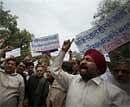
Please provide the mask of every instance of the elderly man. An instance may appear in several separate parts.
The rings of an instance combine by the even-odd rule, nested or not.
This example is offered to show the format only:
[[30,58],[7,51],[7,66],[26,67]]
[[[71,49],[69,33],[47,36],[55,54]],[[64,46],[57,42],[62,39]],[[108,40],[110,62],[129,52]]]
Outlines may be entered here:
[[0,107],[22,107],[23,100],[24,96],[24,83],[23,79],[21,75],[15,72],[16,68],[16,62],[15,58],[12,57],[12,58],[7,59],[5,63],[5,67],[4,71],[1,71],[0,74]]
[[119,88],[114,85],[110,84],[109,82],[103,81],[100,77],[100,75],[104,73],[106,70],[106,62],[104,56],[98,51],[94,49],[89,49],[91,50],[86,51],[83,58],[80,63],[79,75],[72,75],[65,72],[61,69],[61,65],[66,52],[67,52],[70,47],[72,42],[70,40],[66,40],[68,41],[65,41],[60,52],[58,56],[54,61],[51,66],[51,68],[50,70],[53,76],[62,86],[67,92],[66,101],[65,107],[125,107],[127,106],[126,101],[127,103],[127,96],[125,92]]

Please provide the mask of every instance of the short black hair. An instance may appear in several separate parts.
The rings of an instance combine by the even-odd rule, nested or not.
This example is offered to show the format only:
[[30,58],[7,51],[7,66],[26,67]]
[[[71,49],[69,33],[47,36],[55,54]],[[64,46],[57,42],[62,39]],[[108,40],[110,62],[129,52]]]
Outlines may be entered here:
[[114,66],[121,64],[119,65],[124,64],[128,64],[126,65],[130,64],[130,59],[121,59],[121,60],[113,62],[112,65],[112,67],[116,67]]
[[37,64],[35,67],[36,70],[39,66],[40,67],[44,68],[46,66],[42,64]]
[[34,66],[34,64],[31,60],[30,62],[25,62],[23,63],[27,66],[25,67],[30,66]]
[[64,61],[62,65],[62,69],[67,72],[71,74],[73,72],[72,65],[70,62],[66,61]]
[[18,63],[15,57],[9,57],[11,58],[7,58],[5,61],[6,64],[8,61],[12,61],[16,62],[16,66]]

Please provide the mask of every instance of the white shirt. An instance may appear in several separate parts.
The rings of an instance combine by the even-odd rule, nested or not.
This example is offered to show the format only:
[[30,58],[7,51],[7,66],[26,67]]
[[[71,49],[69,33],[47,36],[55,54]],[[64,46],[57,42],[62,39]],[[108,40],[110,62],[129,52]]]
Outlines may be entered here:
[[127,100],[127,96],[125,92],[119,88],[114,85],[111,84],[111,83],[104,81],[99,77],[94,78],[88,81],[89,82],[84,82],[81,77],[80,75],[71,75],[65,72],[61,69],[61,67],[65,53],[61,51],[58,56],[54,61],[51,66],[50,70],[53,76],[62,86],[67,92],[66,103],[66,107],[127,107],[127,103],[126,105]]
[[105,81],[109,82],[117,86],[118,87],[119,87],[125,91],[127,93],[128,97],[129,101],[128,99],[128,103],[130,106],[130,83],[129,82],[127,83],[119,83],[114,77],[111,73],[110,71],[106,71],[102,76],[101,74],[101,78]]
[[19,74],[15,73],[11,74],[7,74],[6,72],[0,71],[0,107],[22,107],[22,103],[24,96],[24,82],[23,77]]

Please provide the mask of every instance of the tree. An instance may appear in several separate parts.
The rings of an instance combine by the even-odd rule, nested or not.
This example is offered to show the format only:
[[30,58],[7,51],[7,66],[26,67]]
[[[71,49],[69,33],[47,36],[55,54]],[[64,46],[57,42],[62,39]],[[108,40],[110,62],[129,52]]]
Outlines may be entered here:
[[6,46],[10,46],[14,48],[11,49],[14,49],[20,47],[22,51],[22,53],[21,58],[22,58],[28,54],[29,52],[30,54],[30,44],[31,38],[33,35],[25,29],[24,30],[20,30],[17,26],[17,18],[19,18],[15,15],[12,15],[10,11],[9,10],[5,10],[4,11],[3,6],[1,1],[0,5],[1,3],[0,8],[0,39],[4,39],[4,43],[1,45],[0,49],[6,47]]
[[130,0],[104,0],[100,2],[97,13],[94,15],[94,20],[95,18],[94,22],[91,22],[95,25],[98,24],[103,20],[112,12],[113,12],[114,9],[119,8],[130,9],[129,4],[130,6]]
[[17,21],[16,20],[18,17],[9,13],[11,12],[8,10],[3,10],[3,8],[0,8],[0,27],[3,27],[7,29],[12,33],[13,33],[18,30],[17,25]]
[[20,30],[19,37],[19,46],[21,49],[22,58],[24,58],[26,55],[31,54],[30,51],[30,42],[33,40],[31,39],[33,36],[33,34],[32,34],[25,29],[21,31]]

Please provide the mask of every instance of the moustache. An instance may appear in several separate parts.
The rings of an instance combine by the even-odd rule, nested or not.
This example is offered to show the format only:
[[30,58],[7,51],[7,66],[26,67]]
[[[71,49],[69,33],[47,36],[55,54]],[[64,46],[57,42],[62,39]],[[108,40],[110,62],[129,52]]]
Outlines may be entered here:
[[81,69],[88,69],[88,67],[84,64],[82,64],[78,67]]

